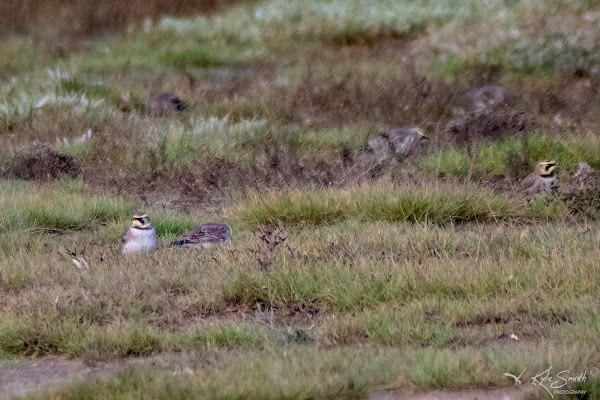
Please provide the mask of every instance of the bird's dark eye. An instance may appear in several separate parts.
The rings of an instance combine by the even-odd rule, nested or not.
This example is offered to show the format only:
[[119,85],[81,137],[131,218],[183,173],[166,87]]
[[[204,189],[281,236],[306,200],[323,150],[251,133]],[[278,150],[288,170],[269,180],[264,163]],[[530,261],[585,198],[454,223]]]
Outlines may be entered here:
[[173,104],[174,104],[176,109],[179,111],[181,111],[185,109],[186,108],[185,104],[178,99],[174,99],[176,100],[173,100]]

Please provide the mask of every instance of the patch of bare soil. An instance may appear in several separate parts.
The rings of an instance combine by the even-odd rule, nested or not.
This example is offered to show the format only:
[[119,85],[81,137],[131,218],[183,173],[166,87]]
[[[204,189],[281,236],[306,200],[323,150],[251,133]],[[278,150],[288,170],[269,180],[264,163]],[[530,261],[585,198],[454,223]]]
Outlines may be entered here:
[[487,389],[474,389],[454,391],[433,391],[421,394],[408,394],[400,390],[392,390],[376,392],[372,393],[368,396],[368,400],[525,400],[534,398],[535,389],[531,386],[510,386],[512,387]]
[[0,361],[0,400],[8,400],[14,396],[22,396],[40,390],[56,388],[81,380],[89,382],[93,382],[119,372],[125,366],[125,362],[111,363],[95,363],[88,365],[80,360],[71,360],[60,357],[48,357],[39,359],[15,360]]
[[466,145],[477,140],[496,140],[511,135],[529,133],[537,127],[535,122],[531,116],[524,110],[517,110],[510,107],[500,107],[492,110],[467,114],[463,116],[458,116],[453,119],[446,125],[445,132],[453,143],[461,145]]
[[364,46],[381,48],[391,44],[396,45],[408,42],[412,36],[408,33],[391,30],[380,30],[376,31],[343,32],[343,34],[332,37],[331,42],[333,45],[340,46]]
[[53,149],[48,145],[38,141],[34,141],[31,145],[17,152],[13,158],[9,166],[9,175],[20,179],[44,181],[68,177],[73,178],[80,174],[80,168],[71,156],[60,152]]
[[230,180],[231,175],[225,168],[217,175],[209,168],[192,171],[176,169],[150,176],[141,173],[93,163],[84,166],[82,176],[84,181],[101,194],[108,193],[147,206],[156,206],[188,212],[192,210],[201,209],[210,214],[210,210],[225,201],[227,197],[221,188]]
[[232,187],[242,191],[267,187],[277,188],[311,186],[316,187],[336,186],[343,187],[372,180],[380,175],[381,170],[368,155],[362,154],[354,155],[342,152],[339,156],[329,157],[305,157],[285,143],[274,143],[257,155],[255,163],[251,165],[240,165],[224,160],[214,158],[206,159],[194,166],[185,168],[175,167],[153,174],[125,170],[97,163],[84,165],[81,175],[85,181],[100,192],[106,192],[151,206],[158,206],[186,211],[201,209],[206,212],[218,211],[223,203],[232,200]]

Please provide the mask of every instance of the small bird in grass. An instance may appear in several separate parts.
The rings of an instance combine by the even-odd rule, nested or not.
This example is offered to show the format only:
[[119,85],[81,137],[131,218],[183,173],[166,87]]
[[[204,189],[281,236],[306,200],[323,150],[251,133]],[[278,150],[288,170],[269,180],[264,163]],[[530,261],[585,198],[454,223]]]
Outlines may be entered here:
[[374,154],[375,160],[377,165],[381,165],[391,155],[400,158],[420,151],[422,147],[421,142],[422,139],[427,139],[427,136],[418,128],[395,128],[386,133],[381,133],[379,137],[368,141],[369,150]]
[[185,234],[181,239],[171,243],[169,247],[183,246],[197,248],[206,248],[219,243],[229,243],[231,240],[231,229],[227,224],[211,223],[207,223]]
[[143,253],[150,252],[156,249],[156,229],[151,224],[149,216],[146,214],[141,214],[132,216],[132,225],[127,232],[122,241],[124,242],[122,253]]
[[529,196],[537,194],[551,194],[557,191],[558,187],[557,178],[554,172],[557,163],[554,161],[541,161],[537,163],[533,172],[522,180],[519,184],[519,189],[521,193]]
[[186,105],[180,100],[180,98],[171,93],[165,92],[152,96],[148,105],[148,108],[151,113],[159,114],[173,112],[177,112],[182,111],[186,109]]
[[421,139],[427,139],[427,137],[419,128],[416,127],[412,128],[396,128],[389,131],[387,137],[390,146],[395,155],[402,156],[418,151],[422,148],[421,143]]

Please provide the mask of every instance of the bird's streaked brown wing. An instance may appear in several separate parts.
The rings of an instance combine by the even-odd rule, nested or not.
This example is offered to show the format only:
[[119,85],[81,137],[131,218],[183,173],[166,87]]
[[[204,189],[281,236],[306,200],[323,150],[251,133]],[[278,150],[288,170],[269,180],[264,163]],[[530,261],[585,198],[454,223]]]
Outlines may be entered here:
[[224,224],[208,223],[210,224],[205,224],[184,235],[180,240],[171,243],[171,246],[178,246],[199,244],[206,243],[206,244],[224,242],[229,241],[231,237],[231,231],[228,225]]
[[519,184],[519,191],[524,194],[528,195],[535,194],[539,187],[540,183],[540,178],[537,174],[533,173],[523,179]]

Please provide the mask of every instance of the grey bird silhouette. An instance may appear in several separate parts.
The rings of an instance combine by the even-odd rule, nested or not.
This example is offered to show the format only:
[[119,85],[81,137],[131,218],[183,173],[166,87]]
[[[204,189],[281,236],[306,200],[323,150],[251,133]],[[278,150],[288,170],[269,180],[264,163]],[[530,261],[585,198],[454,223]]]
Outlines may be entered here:
[[160,93],[151,97],[148,107],[150,112],[159,114],[173,112],[178,112],[182,111],[186,109],[186,105],[182,102],[180,98],[171,93],[165,92],[164,93]]
[[427,137],[418,127],[410,128],[402,127],[393,129],[388,132],[387,137],[390,147],[396,156],[405,156],[422,149],[421,140],[426,139]]

